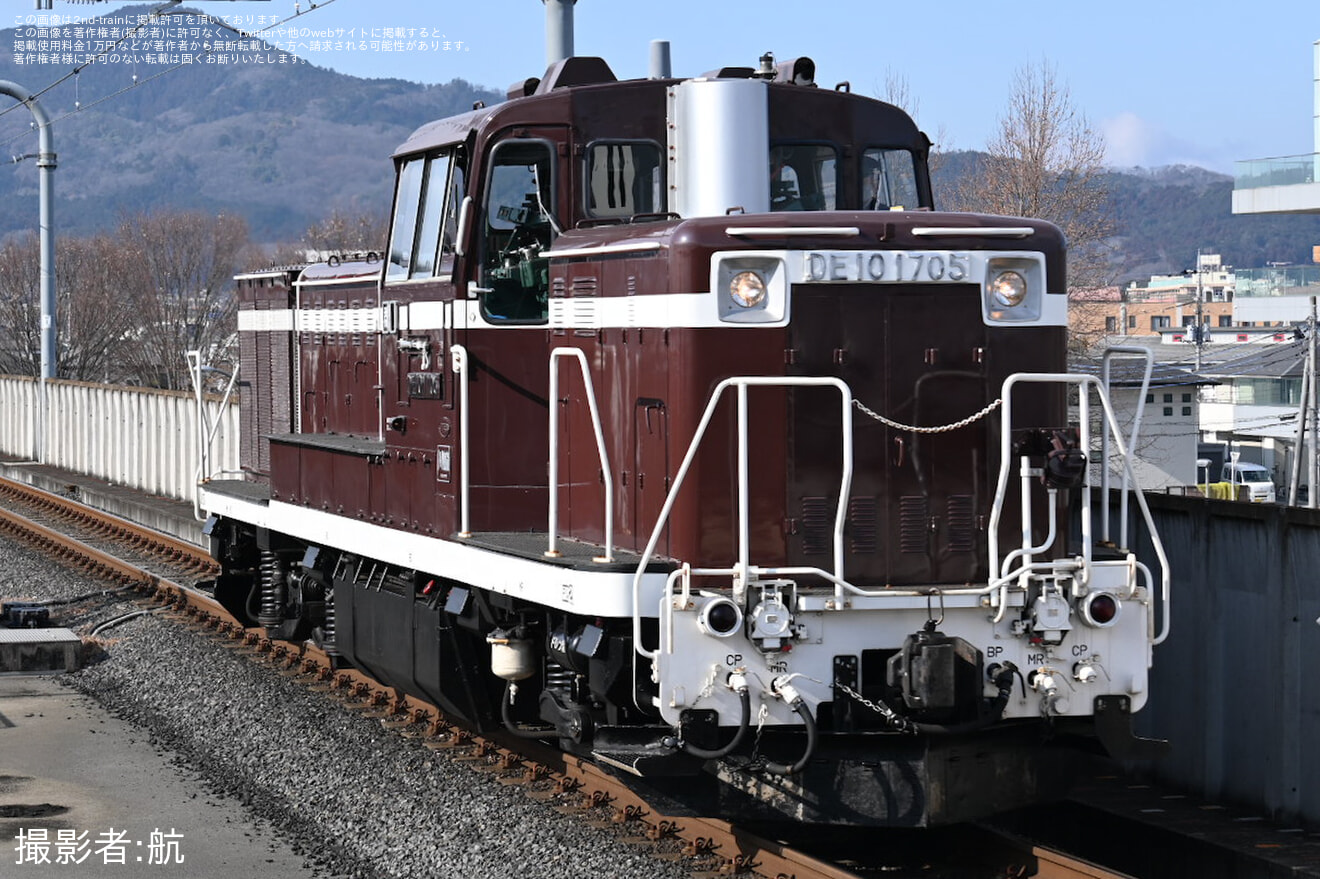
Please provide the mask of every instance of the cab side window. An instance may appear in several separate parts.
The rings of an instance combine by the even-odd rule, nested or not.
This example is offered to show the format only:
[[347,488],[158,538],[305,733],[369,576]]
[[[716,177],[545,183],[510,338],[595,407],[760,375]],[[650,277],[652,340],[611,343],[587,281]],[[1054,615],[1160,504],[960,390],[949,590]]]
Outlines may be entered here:
[[398,178],[395,212],[390,241],[387,280],[407,279],[412,266],[417,219],[425,168],[425,158],[408,159],[400,170]]
[[440,232],[444,215],[444,201],[451,157],[445,153],[428,158],[419,212],[420,218],[413,258],[409,273],[409,278],[431,277],[435,270]]
[[587,149],[586,215],[593,218],[626,218],[660,212],[665,193],[662,178],[659,145],[653,142],[596,142]]
[[482,309],[486,318],[495,322],[541,323],[548,317],[548,260],[542,255],[560,229],[554,214],[553,147],[545,141],[509,141],[496,146],[486,189],[481,258]]
[[450,182],[444,208],[444,218],[441,232],[437,275],[452,276],[456,247],[457,231],[459,220],[459,213],[465,193],[466,177],[465,170],[460,157],[452,165],[450,173]]

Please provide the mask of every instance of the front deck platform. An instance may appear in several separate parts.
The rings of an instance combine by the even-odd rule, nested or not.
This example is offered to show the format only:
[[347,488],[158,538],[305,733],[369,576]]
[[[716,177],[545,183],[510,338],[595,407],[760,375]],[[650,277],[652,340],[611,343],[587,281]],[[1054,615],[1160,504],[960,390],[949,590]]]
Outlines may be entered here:
[[[546,556],[549,545],[548,532],[478,532],[467,538],[451,537],[457,542],[524,559],[543,562],[565,568],[606,572],[634,572],[641,560],[640,554],[615,547],[611,553],[612,561],[597,561],[605,555],[605,546],[561,536],[556,541],[557,556]],[[647,564],[646,573],[668,573],[677,565],[671,560],[654,558]]]

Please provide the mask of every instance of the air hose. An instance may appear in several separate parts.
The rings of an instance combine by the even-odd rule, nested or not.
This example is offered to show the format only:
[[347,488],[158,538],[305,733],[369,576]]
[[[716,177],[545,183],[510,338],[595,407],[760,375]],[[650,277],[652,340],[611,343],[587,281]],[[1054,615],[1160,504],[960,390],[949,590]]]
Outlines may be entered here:
[[685,752],[701,759],[718,759],[728,755],[742,742],[750,726],[751,708],[749,691],[745,684],[737,689],[741,708],[739,725],[732,739],[725,746],[712,750],[703,749],[684,741],[682,746]]
[[804,769],[812,757],[816,748],[818,739],[818,733],[815,720],[810,708],[802,698],[798,697],[791,702],[791,706],[802,719],[807,737],[807,743],[802,755],[794,764],[783,764],[772,762],[766,762],[761,768],[768,773],[785,776],[798,774]]

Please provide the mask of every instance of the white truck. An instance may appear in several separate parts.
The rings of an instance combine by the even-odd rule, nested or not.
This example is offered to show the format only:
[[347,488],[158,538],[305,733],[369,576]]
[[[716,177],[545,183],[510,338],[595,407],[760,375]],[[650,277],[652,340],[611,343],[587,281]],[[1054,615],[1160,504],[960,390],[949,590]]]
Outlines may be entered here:
[[1276,499],[1276,490],[1271,471],[1261,464],[1237,461],[1223,464],[1221,481],[1232,483],[1235,487],[1241,485],[1247,487],[1249,500],[1253,503],[1274,503]]

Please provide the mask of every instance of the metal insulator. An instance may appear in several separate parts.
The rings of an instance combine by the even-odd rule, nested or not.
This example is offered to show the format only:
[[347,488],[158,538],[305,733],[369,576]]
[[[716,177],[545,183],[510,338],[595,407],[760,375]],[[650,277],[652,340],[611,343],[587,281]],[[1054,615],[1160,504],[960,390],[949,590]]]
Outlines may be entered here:
[[283,610],[285,599],[285,580],[277,555],[269,551],[262,551],[259,569],[261,586],[261,597],[258,624],[268,629],[276,627],[283,622]]

